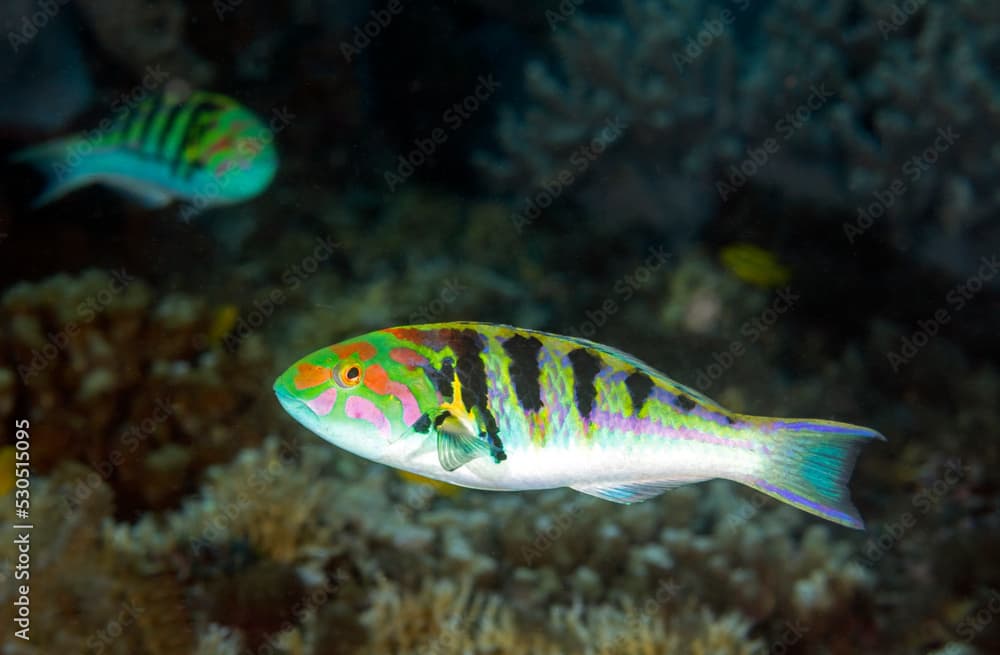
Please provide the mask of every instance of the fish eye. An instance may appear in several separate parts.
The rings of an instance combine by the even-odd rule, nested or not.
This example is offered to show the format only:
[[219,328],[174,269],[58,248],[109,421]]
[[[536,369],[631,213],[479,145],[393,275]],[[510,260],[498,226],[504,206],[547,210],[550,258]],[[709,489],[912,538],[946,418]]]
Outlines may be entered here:
[[338,374],[338,381],[342,387],[352,387],[356,386],[360,383],[362,378],[360,365],[356,363],[352,362],[341,367]]

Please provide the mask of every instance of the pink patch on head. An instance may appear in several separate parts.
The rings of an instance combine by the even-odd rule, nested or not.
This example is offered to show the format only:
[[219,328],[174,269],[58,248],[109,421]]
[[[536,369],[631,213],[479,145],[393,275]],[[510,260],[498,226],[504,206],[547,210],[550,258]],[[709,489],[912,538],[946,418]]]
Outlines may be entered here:
[[306,405],[318,416],[325,416],[329,414],[335,403],[337,395],[337,388],[329,388],[313,399],[306,402]]
[[389,395],[398,399],[403,406],[403,419],[407,425],[412,425],[421,415],[416,399],[408,387],[404,384],[389,378],[387,373],[380,365],[372,364],[366,369],[364,385],[379,395]]
[[389,421],[385,414],[368,399],[358,396],[352,396],[348,398],[345,407],[345,413],[348,417],[365,421],[371,424],[379,431],[381,436],[388,441],[391,437],[391,426]]
[[412,349],[403,347],[392,348],[389,354],[391,359],[412,369],[424,365],[428,363],[428,359],[418,352]]
[[403,417],[404,421],[407,425],[411,425],[417,421],[420,417],[421,413],[415,397],[406,385],[395,381],[390,381],[387,385],[388,393],[395,397],[401,402],[403,409]]

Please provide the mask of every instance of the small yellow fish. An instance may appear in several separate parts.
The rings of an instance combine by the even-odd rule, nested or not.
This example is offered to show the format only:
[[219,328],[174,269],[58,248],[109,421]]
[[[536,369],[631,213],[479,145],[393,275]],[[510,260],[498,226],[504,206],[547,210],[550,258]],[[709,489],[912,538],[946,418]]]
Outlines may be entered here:
[[725,246],[719,251],[719,257],[724,267],[740,279],[750,284],[767,289],[785,285],[790,278],[791,274],[790,270],[779,262],[772,253],[753,244],[742,242],[736,242]]
[[239,310],[234,304],[226,304],[219,308],[214,315],[207,336],[209,344],[214,347],[220,344],[231,331],[237,322],[239,315]]

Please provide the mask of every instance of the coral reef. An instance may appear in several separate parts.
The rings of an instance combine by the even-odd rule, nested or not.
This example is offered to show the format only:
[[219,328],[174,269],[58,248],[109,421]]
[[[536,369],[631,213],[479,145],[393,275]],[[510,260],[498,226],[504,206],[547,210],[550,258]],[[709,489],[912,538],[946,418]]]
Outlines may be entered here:
[[[840,0],[831,3],[778,0],[762,18],[769,37],[756,67],[762,87],[778,88],[789,75],[823,84],[832,96],[828,105],[804,122],[793,143],[764,175],[792,193],[813,193],[818,204],[845,202],[851,209],[857,236],[874,223],[885,223],[900,250],[915,248],[928,260],[963,274],[976,256],[985,237],[994,246],[1000,244],[997,233],[988,220],[1000,205],[991,177],[1000,160],[988,137],[1000,128],[1000,81],[990,71],[1000,51],[1000,9],[996,5],[962,1],[949,8],[919,2],[904,9],[895,4]],[[785,112],[759,106],[764,95],[746,97],[757,105],[749,115],[774,116]],[[802,185],[792,172],[796,168],[815,171],[814,185]],[[816,162],[841,162],[837,167]]]
[[[238,312],[191,295],[157,292],[127,275],[93,271],[15,287],[4,296],[0,414],[30,416],[37,464],[32,509],[48,519],[36,542],[34,578],[40,594],[61,600],[35,617],[39,639],[21,652],[47,652],[96,638],[108,653],[230,652],[261,651],[308,655],[332,652],[623,653],[857,652],[897,639],[905,650],[928,650],[961,639],[991,599],[990,552],[970,545],[999,533],[988,466],[974,462],[956,482],[926,498],[927,511],[898,539],[900,517],[947,476],[948,462],[989,428],[998,381],[993,370],[954,360],[963,376],[944,385],[915,362],[904,393],[919,399],[909,423],[951,437],[952,447],[938,452],[901,428],[890,443],[907,444],[901,455],[876,449],[862,459],[857,499],[870,519],[869,534],[847,534],[727,481],[680,488],[656,500],[624,508],[567,490],[510,494],[444,489],[412,483],[386,468],[357,459],[309,435],[296,438],[266,395],[271,356],[264,339],[314,339],[326,322],[296,289],[272,326],[230,338]],[[799,348],[805,377],[782,376],[754,395],[753,401],[792,417],[822,407],[846,419],[862,405],[877,424],[904,425],[880,389],[902,381],[870,383],[863,399],[829,389],[862,390],[896,332],[882,326],[830,364],[828,336],[797,325],[793,314],[774,323],[710,390],[736,409],[755,409],[738,390],[753,387],[788,347]],[[768,292],[749,287],[701,252],[691,251],[651,287],[651,313],[702,362],[769,307]],[[150,423],[145,447],[105,477],[99,465],[125,446],[123,430],[152,411],[160,393],[171,396],[169,419]],[[406,232],[442,205],[412,199],[382,219]],[[954,426],[930,398],[964,397],[966,407]],[[377,281],[378,264],[351,262],[374,287],[403,291]],[[718,310],[707,320],[691,322],[691,313],[708,298]],[[977,647],[991,645],[996,633],[987,625],[974,635]],[[311,290],[338,283],[330,272],[317,272]],[[980,580],[946,554],[957,552],[983,574]],[[944,582],[937,593],[912,594],[935,580]],[[107,590],[100,604],[85,601],[92,589]],[[912,489],[883,501],[878,489]],[[0,503],[1,519],[11,521],[12,503]],[[303,245],[294,239],[280,247],[297,254]],[[307,336],[294,337],[284,327],[299,324]],[[993,447],[978,447],[988,461],[997,460]]]
[[92,270],[75,277],[60,275],[38,283],[22,283],[8,290],[1,300],[3,336],[0,346],[0,412],[8,413],[19,407],[34,426],[33,467],[38,474],[48,472],[60,461],[74,458],[87,463],[94,471],[81,482],[81,495],[98,480],[108,481],[120,496],[115,508],[126,516],[145,508],[169,505],[194,489],[199,472],[210,464],[231,458],[241,447],[261,442],[268,415],[256,400],[265,395],[270,357],[258,338],[244,339],[235,353],[225,352],[220,341],[210,342],[217,313],[206,301],[181,294],[170,294],[155,300],[148,286],[123,269],[111,272]]
[[660,318],[664,327],[671,331],[692,333],[706,337],[738,333],[739,323],[765,309],[767,298],[764,292],[752,288],[732,275],[725,275],[703,250],[694,249],[684,254],[669,274],[669,288],[663,303]]
[[[282,336],[275,346],[275,358],[284,361],[300,356],[303,351],[334,342],[337,336],[395,324],[426,323],[482,316],[482,308],[494,307],[497,321],[504,317],[498,311],[526,293],[522,284],[513,282],[513,274],[524,274],[534,281],[542,275],[526,256],[512,256],[517,236],[508,229],[507,213],[501,205],[483,201],[470,202],[458,195],[437,193],[415,188],[399,190],[373,217],[362,211],[333,212],[310,230],[283,237],[277,243],[269,230],[248,238],[248,249],[271,254],[260,258],[246,274],[252,284],[260,279],[281,281],[272,288],[283,296],[282,309],[274,331]],[[536,322],[546,317],[540,302],[522,299],[518,314],[505,314],[509,321]],[[455,263],[441,253],[442,243],[476,255]],[[399,257],[357,257],[353,254],[375,241],[381,253],[399,253]],[[441,233],[425,230],[430,221],[441,226]],[[330,249],[318,258],[312,254],[325,243]],[[256,293],[261,299],[274,292],[270,289]],[[328,195],[316,203],[332,202]]]
[[[24,654],[89,651],[120,655],[139,653],[158,655],[190,651],[194,640],[192,620],[183,591],[175,579],[163,576],[149,576],[135,569],[130,562],[118,557],[101,534],[101,524],[112,519],[114,496],[111,488],[99,480],[91,486],[87,497],[79,497],[78,486],[88,470],[78,462],[62,462],[49,476],[35,476],[32,485],[31,508],[35,526],[31,533],[30,587],[33,606],[30,641],[12,640],[4,645],[4,652]],[[16,610],[13,601],[17,591],[16,585],[6,584],[0,592],[3,602],[2,619],[12,625]],[[0,511],[6,524],[18,523],[14,517],[14,503],[6,502]],[[2,560],[3,580],[13,580],[14,556]]]
[[729,138],[736,125],[735,60],[731,35],[723,30],[709,49],[695,57],[685,53],[685,42],[718,17],[699,3],[627,1],[623,20],[575,15],[552,38],[564,72],[560,77],[539,60],[528,65],[525,73],[526,86],[535,103],[520,116],[509,110],[503,112],[497,133],[504,157],[479,156],[478,162],[502,187],[534,195],[517,201],[516,210],[530,218],[533,209],[543,209],[570,186],[570,195],[579,197],[589,213],[629,220],[637,217],[657,223],[669,223],[677,234],[704,221],[713,210],[713,174],[719,157],[736,155],[740,143]]
[[373,638],[365,653],[400,653],[433,652],[451,655],[466,653],[506,655],[529,653],[556,655],[569,652],[598,655],[637,655],[656,652],[683,655],[723,654],[750,655],[763,652],[763,643],[748,636],[749,624],[735,614],[717,618],[708,610],[677,611],[662,621],[655,605],[651,611],[641,609],[626,601],[623,607],[601,605],[585,607],[581,605],[551,607],[544,629],[536,631],[518,624],[515,612],[507,607],[503,598],[494,594],[474,594],[469,582],[428,581],[416,592],[407,592],[388,582],[382,582],[372,595],[372,606],[362,619],[372,630]]
[[[594,18],[576,12],[552,38],[561,66],[560,74],[538,60],[528,65],[524,80],[533,104],[518,114],[506,110],[496,130],[503,156],[477,155],[487,175],[504,189],[528,196],[516,200],[518,216],[533,218],[567,190],[593,215],[626,219],[641,215],[679,234],[703,224],[720,198],[725,202],[748,184],[777,187],[788,196],[850,213],[843,229],[852,241],[876,224],[889,231],[900,251],[914,249],[928,261],[966,275],[984,243],[1000,245],[1000,234],[987,219],[1000,205],[991,177],[1000,159],[988,135],[1000,130],[1000,84],[990,71],[1000,46],[996,5],[960,1],[953,10],[919,3],[907,13],[894,4],[841,0],[831,3],[778,0],[752,12],[741,2],[713,10],[700,3],[624,0],[622,17]],[[767,35],[756,40],[744,36],[748,23]]]
[[[850,547],[831,543],[825,526],[807,529],[801,543],[790,537],[801,523],[791,510],[754,507],[751,521],[727,484],[712,487],[710,503],[697,504],[698,491],[680,491],[663,501],[625,509],[564,491],[535,494],[530,517],[520,496],[467,492],[446,500],[430,488],[415,489],[388,470],[368,465],[321,443],[308,443],[300,454],[296,445],[269,440],[260,449],[244,451],[233,463],[211,471],[199,496],[165,517],[146,516],[137,525],[108,525],[105,536],[122,559],[153,575],[191,575],[188,584],[218,593],[221,578],[232,588],[255,584],[253,570],[268,564],[284,573],[269,582],[270,613],[282,615],[274,600],[288,603],[288,585],[297,590],[291,598],[311,598],[325,589],[322,603],[307,604],[307,615],[339,616],[339,630],[367,631],[366,652],[414,652],[434,646],[445,652],[564,652],[586,643],[596,653],[638,653],[654,646],[676,652],[757,652],[761,644],[745,638],[752,623],[770,626],[767,637],[780,640],[784,624],[804,626],[810,637],[830,641],[861,598],[870,597],[872,579],[861,566],[849,563]],[[245,631],[260,624],[247,600],[238,600],[244,611],[210,618]],[[603,588],[594,572],[624,566],[611,588]],[[319,640],[307,623],[291,622],[303,643]],[[687,524],[715,526],[708,533],[696,534]],[[359,625],[349,617],[369,606]],[[697,588],[699,603],[688,600]],[[636,598],[650,601],[638,608]]]
[[[847,610],[871,597],[872,579],[849,561],[851,547],[830,541],[826,526],[801,530],[805,518],[789,509],[754,505],[752,521],[732,484],[679,490],[660,501],[624,508],[563,490],[530,495],[449,492],[410,483],[386,468],[371,465],[310,437],[304,446],[279,433],[251,447],[279,412],[235,377],[260,385],[268,359],[255,334],[244,336],[229,353],[220,346],[233,311],[211,312],[205,300],[175,293],[156,300],[149,287],[126,274],[93,271],[14,287],[5,297],[5,408],[29,407],[38,466],[34,511],[51,518],[36,558],[38,587],[65,595],[74,624],[61,626],[63,611],[37,616],[38,652],[108,634],[106,623],[127,602],[139,609],[122,618],[105,652],[175,652],[182,638],[185,652],[225,652],[268,645],[287,653],[322,653],[331,639],[362,652],[404,652],[435,647],[447,652],[551,652],[638,653],[656,649],[674,652],[759,653],[765,640],[781,639],[785,623],[806,622],[809,638],[832,640],[831,626],[855,616]],[[154,405],[158,394],[172,397],[162,419],[151,420],[143,448],[105,472],[101,466],[127,447],[122,426]],[[82,596],[70,593],[77,584],[106,588],[108,606],[79,607]],[[604,586],[597,571],[618,570],[613,586]],[[167,501],[184,494],[179,508]]]

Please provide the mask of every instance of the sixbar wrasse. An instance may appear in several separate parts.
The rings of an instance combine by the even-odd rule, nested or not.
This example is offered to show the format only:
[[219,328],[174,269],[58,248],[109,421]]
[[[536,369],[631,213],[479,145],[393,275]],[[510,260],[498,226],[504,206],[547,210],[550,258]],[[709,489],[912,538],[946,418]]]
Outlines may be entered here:
[[166,90],[151,96],[120,114],[106,129],[71,136],[28,148],[15,154],[13,160],[31,165],[49,177],[49,184],[33,204],[37,207],[49,203],[76,189],[93,184],[103,184],[128,195],[149,208],[163,207],[174,200],[199,200],[204,207],[241,202],[256,196],[269,186],[279,164],[271,130],[252,112],[225,95],[197,91],[184,96]]
[[476,323],[447,323],[382,329],[317,351],[291,366],[273,385],[279,401],[292,417],[329,442],[374,461],[456,485],[489,490],[521,490],[566,487],[619,503],[640,502],[680,485],[716,478],[735,480],[810,513],[848,527],[862,528],[863,522],[850,500],[847,485],[861,444],[884,437],[868,428],[825,420],[764,418],[734,413],[623,352],[590,341],[500,325]]

